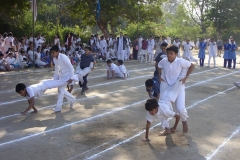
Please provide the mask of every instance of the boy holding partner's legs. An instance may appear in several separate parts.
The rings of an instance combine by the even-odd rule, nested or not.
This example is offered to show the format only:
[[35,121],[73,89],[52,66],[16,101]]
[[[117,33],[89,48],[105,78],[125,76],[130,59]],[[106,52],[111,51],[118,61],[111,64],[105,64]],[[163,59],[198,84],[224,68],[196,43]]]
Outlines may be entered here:
[[[166,88],[174,91],[176,87],[171,87],[174,86],[179,81],[183,82],[182,83],[182,87],[179,88],[177,87],[180,90],[177,96],[175,93],[176,98],[175,102],[177,110],[178,114],[179,113],[182,120],[183,128],[183,133],[187,133],[188,131],[187,118],[188,116],[187,111],[185,107],[185,85],[184,85],[187,79],[194,69],[195,67],[192,63],[184,59],[180,58],[177,57],[178,49],[177,47],[173,46],[172,46],[167,49],[167,58],[165,58],[161,61],[159,62],[158,66],[159,80],[161,84],[162,85],[166,85],[170,87],[164,87]],[[173,95],[169,94],[167,95],[170,97],[167,99],[171,101],[175,99],[171,97]],[[183,76],[183,72],[187,72],[186,75]],[[162,94],[159,98],[161,99]]]

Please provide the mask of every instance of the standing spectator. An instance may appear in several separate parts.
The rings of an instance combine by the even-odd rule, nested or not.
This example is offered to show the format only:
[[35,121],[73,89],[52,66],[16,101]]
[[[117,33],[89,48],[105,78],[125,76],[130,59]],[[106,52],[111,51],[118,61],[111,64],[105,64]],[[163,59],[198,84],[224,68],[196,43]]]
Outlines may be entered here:
[[140,59],[141,64],[143,61],[144,55],[145,57],[145,63],[147,63],[147,54],[148,42],[145,37],[141,39],[143,40],[142,41],[141,44],[142,42],[141,46]]
[[217,46],[218,52],[217,56],[220,57],[221,57],[221,53],[223,48],[223,43],[221,38],[219,38],[219,40],[217,42]]
[[133,59],[136,60],[138,59],[138,51],[139,49],[138,38],[136,38],[133,43]]
[[60,38],[58,34],[56,34],[55,37],[54,41],[54,45],[58,45],[60,49],[61,44],[60,46],[60,39],[58,38]]

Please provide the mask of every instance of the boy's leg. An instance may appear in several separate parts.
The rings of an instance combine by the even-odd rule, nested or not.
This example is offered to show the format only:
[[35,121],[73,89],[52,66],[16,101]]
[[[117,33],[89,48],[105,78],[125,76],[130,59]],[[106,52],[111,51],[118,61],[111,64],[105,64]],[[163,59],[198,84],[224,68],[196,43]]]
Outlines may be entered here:
[[63,86],[59,87],[58,88],[58,98],[56,106],[54,110],[56,112],[58,112],[62,110],[63,98],[64,98],[66,85]]
[[231,68],[232,64],[232,59],[228,59],[228,68]]
[[210,63],[211,57],[209,54],[208,65],[208,67],[210,67]]
[[67,84],[68,83],[64,80],[54,80],[50,79],[48,80],[43,80],[39,83],[42,83],[42,85],[44,89],[45,90],[49,89],[56,88],[63,86],[66,86]]
[[183,131],[185,134],[188,130],[187,121],[188,114],[187,111],[185,107],[185,85],[182,86],[184,87],[182,87],[180,92],[177,98],[175,104],[176,102],[176,108],[180,116],[183,123]]
[[213,56],[214,66],[215,68],[216,66],[216,60],[215,56]]
[[148,57],[148,52],[149,51],[145,50],[145,63],[147,63]]
[[[87,83],[88,82],[87,79],[88,74],[84,76],[83,79],[84,81],[82,85],[82,93],[88,90]],[[110,71],[110,73],[111,73],[111,72]]]
[[168,91],[168,97],[171,102],[175,102],[180,93],[181,90],[183,86],[182,81],[180,81],[178,80],[173,86],[169,86]]

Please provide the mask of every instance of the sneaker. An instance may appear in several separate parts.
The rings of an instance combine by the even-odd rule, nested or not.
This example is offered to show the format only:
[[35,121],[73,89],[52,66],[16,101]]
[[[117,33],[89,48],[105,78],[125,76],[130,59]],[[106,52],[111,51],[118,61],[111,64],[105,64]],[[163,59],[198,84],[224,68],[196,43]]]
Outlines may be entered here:
[[240,88],[240,86],[238,82],[234,82],[233,84],[237,87]]

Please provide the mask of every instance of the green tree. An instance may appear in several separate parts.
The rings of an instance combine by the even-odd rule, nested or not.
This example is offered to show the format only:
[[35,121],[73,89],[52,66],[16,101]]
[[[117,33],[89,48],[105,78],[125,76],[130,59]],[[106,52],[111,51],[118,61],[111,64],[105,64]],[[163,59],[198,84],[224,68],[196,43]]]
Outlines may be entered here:
[[[96,22],[96,0],[65,0],[70,11],[72,16],[81,20],[85,24],[92,26],[97,25],[105,36],[108,37],[109,31],[109,25],[112,32],[114,28],[119,27],[122,23],[122,20],[133,23],[137,23],[139,20],[144,21],[148,20],[149,21],[156,21],[162,16],[161,5],[164,0],[150,0],[146,1],[132,0],[100,0],[101,8],[99,21]],[[141,15],[141,19],[138,19],[138,10]]]

